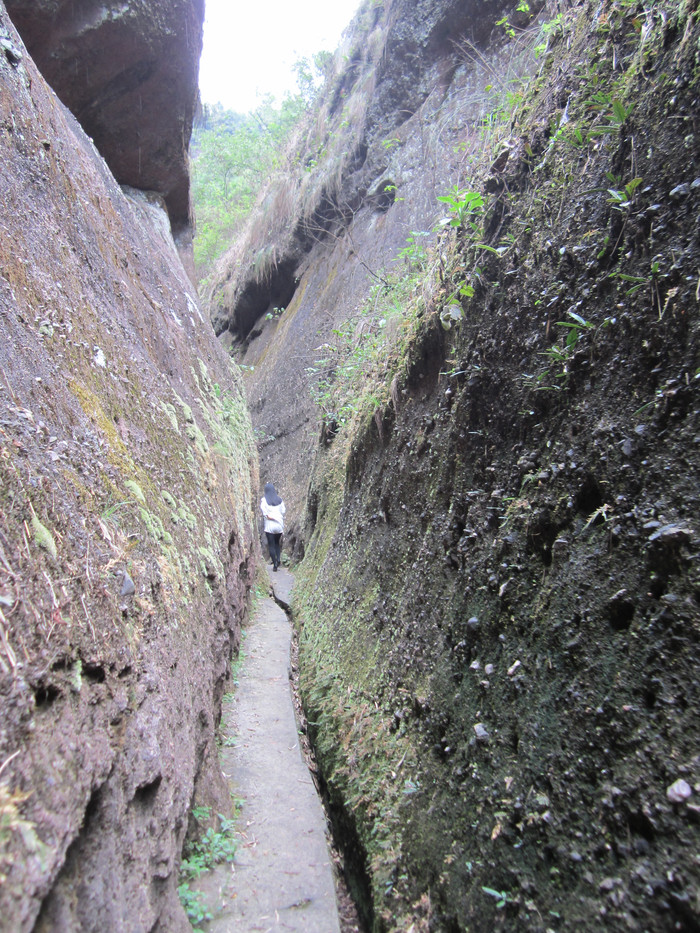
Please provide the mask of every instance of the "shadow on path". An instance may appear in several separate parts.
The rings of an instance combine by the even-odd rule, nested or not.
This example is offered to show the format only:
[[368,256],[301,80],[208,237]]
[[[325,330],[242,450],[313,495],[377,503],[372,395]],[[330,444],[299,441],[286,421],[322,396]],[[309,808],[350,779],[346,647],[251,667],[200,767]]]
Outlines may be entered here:
[[[300,751],[289,680],[290,624],[283,610],[269,597],[261,600],[246,631],[244,657],[234,698],[223,707],[222,732],[233,744],[222,749],[222,766],[235,797],[243,800],[235,826],[239,844],[234,862],[220,866],[198,883],[215,918],[205,929],[214,933],[243,933],[247,931],[298,931],[306,933],[338,933],[339,927],[332,870],[326,838],[326,826],[322,806]],[[277,600],[288,605],[293,579],[292,575],[283,568],[270,576]]]

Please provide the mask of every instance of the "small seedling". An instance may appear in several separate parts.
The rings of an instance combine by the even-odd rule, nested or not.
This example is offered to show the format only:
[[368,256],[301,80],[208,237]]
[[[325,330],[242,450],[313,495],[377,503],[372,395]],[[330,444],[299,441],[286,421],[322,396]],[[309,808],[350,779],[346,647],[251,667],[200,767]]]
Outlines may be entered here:
[[[202,894],[191,890],[190,883],[219,863],[232,861],[236,851],[236,842],[233,830],[234,821],[218,814],[220,827],[218,831],[210,826],[201,839],[186,842],[180,869],[180,881],[178,892],[182,905],[195,929],[202,923],[213,918],[202,901]],[[212,809],[207,806],[193,808],[192,815],[199,824],[208,819]]]
[[607,200],[616,210],[625,211],[630,210],[633,204],[634,194],[636,190],[642,182],[642,178],[637,177],[633,179],[624,186],[624,189],[611,188],[607,190],[610,196]]
[[474,232],[478,232],[479,228],[471,218],[482,211],[486,203],[484,197],[478,192],[459,189],[458,185],[454,185],[452,189],[448,194],[436,197],[439,202],[447,204],[452,215],[441,220],[442,225],[449,225],[457,228],[461,227],[470,226]]
[[203,897],[202,892],[192,891],[186,881],[178,886],[178,895],[181,903],[193,928],[193,933],[198,933],[201,924],[212,920],[213,916],[209,911],[203,901]]
[[405,260],[409,268],[420,267],[425,263],[427,253],[426,252],[425,244],[420,240],[431,235],[428,231],[411,231],[406,241],[406,246],[397,253],[396,260]]
[[507,904],[509,896],[507,891],[498,891],[486,886],[482,886],[482,891],[490,896],[495,898],[497,901],[496,905],[497,909],[503,909]]

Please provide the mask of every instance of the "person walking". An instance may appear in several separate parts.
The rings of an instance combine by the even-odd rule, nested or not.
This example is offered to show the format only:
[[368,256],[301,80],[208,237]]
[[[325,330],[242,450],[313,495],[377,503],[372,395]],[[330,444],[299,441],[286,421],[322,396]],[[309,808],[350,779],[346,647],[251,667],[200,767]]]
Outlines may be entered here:
[[273,565],[273,571],[277,572],[281,559],[281,540],[284,530],[284,516],[286,509],[283,501],[276,491],[273,483],[266,483],[264,490],[264,494],[260,504],[261,510],[264,517],[264,530],[267,538],[269,554]]

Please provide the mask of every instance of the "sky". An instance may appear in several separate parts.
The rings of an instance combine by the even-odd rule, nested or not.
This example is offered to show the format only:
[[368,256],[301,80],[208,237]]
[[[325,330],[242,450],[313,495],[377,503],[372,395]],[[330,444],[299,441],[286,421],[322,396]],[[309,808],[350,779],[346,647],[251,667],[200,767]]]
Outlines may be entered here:
[[200,93],[204,103],[213,104],[219,102],[229,109],[244,113],[256,108],[260,96],[268,92],[281,99],[287,90],[295,94],[297,87],[292,66],[296,60],[319,51],[335,51],[339,44],[340,36],[360,4],[360,0],[206,0],[203,53],[200,64]]

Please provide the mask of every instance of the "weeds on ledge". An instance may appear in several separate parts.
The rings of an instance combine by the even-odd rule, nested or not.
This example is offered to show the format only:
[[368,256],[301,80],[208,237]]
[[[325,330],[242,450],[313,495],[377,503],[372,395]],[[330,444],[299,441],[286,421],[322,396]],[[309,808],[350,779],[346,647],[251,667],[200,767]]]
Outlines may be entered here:
[[[190,884],[218,864],[232,861],[236,851],[236,842],[233,831],[234,821],[218,814],[220,830],[209,827],[200,839],[186,841],[180,869],[180,883],[178,887],[178,895],[194,931],[198,931],[200,924],[214,918],[205,905],[202,893],[192,889]],[[194,807],[192,815],[199,825],[209,819],[211,811],[210,806]]]

